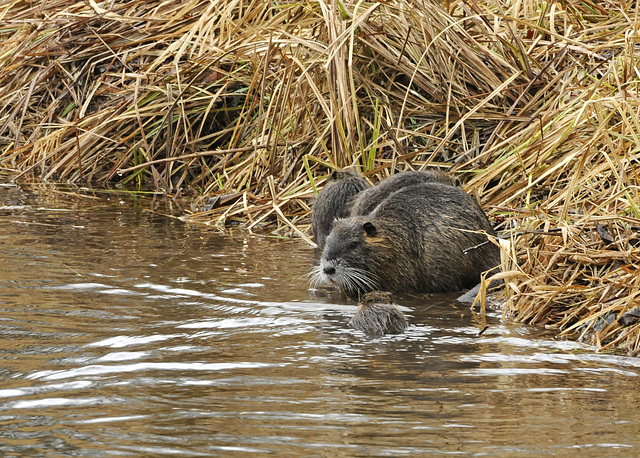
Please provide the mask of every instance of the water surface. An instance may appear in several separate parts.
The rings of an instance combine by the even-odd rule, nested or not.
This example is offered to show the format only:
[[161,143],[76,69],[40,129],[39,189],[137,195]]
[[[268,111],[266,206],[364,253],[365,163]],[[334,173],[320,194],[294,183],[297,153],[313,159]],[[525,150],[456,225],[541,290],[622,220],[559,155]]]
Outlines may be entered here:
[[482,318],[448,295],[396,298],[410,318],[411,326],[405,335],[370,338],[347,327],[356,305],[330,290],[310,290],[305,276],[317,255],[306,244],[233,229],[224,234],[183,223],[165,215],[182,211],[168,199],[110,194],[80,197],[43,188],[26,191],[0,184],[0,454],[6,456],[246,456],[265,452],[281,456],[409,456],[432,453],[465,456],[636,456],[640,454],[638,391],[639,359],[593,353],[590,348],[560,340],[538,328],[502,324],[497,310]]

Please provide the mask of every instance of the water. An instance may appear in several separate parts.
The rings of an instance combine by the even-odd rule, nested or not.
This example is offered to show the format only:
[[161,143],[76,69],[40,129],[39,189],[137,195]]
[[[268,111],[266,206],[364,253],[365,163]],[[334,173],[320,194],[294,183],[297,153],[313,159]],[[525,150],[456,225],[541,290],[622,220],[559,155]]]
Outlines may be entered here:
[[74,457],[127,456],[247,456],[266,453],[282,456],[409,456],[425,454],[468,456],[637,456],[640,452],[638,392],[640,359],[597,354],[579,344],[563,341],[538,328],[502,324],[496,310],[484,319],[446,295],[396,298],[413,323],[406,335],[369,338],[350,329],[347,324],[356,306],[332,291],[311,291],[305,279],[316,254],[302,242],[281,240],[233,229],[224,235],[160,215],[180,212],[170,201],[111,194],[83,197],[40,189],[27,192],[4,185],[0,191],[0,455]]

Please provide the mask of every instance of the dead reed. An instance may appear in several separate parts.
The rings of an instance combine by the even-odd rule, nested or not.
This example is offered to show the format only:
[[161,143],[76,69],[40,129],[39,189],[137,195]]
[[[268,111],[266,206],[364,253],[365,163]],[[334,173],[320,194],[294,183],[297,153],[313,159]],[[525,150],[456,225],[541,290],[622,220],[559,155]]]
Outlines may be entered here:
[[184,188],[198,196],[185,220],[222,226],[235,223],[308,239],[308,217],[311,199],[330,169],[356,164],[373,181],[405,168],[443,167],[460,177],[468,190],[475,192],[508,240],[505,314],[509,319],[542,324],[590,341],[600,348],[622,347],[633,355],[640,351],[640,125],[639,86],[640,34],[637,2],[547,2],[528,0],[395,1],[383,3],[327,0],[317,2],[215,1],[75,3],[56,0],[48,2],[0,2],[0,168],[19,179],[37,178],[70,182],[148,184],[170,193]]

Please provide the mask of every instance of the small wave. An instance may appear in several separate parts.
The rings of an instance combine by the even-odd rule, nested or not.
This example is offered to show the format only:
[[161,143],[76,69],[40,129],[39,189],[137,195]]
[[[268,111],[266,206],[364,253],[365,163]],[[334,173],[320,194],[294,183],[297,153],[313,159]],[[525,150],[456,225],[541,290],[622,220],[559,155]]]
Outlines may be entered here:
[[27,379],[55,380],[83,376],[96,376],[117,373],[128,373],[142,371],[212,371],[216,372],[220,371],[238,369],[248,369],[272,367],[282,367],[288,365],[288,363],[283,363],[275,364],[251,362],[219,363],[200,363],[196,362],[188,363],[156,363],[147,362],[125,365],[92,365],[69,370],[57,371],[40,371],[28,376]]

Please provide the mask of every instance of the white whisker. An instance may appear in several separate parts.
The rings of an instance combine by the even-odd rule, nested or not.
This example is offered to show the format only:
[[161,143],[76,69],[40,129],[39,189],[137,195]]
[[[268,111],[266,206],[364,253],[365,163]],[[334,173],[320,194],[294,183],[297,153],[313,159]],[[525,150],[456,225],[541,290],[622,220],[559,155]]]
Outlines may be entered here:
[[[315,289],[318,285],[333,283],[337,289],[341,290],[347,295],[367,292],[378,289],[379,282],[376,276],[366,270],[354,267],[346,267],[340,262],[330,261],[321,263],[319,266],[314,266],[307,275],[310,285]],[[333,267],[336,271],[331,274],[324,273],[327,267]]]

